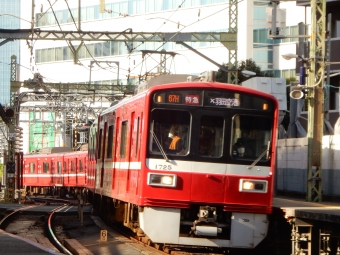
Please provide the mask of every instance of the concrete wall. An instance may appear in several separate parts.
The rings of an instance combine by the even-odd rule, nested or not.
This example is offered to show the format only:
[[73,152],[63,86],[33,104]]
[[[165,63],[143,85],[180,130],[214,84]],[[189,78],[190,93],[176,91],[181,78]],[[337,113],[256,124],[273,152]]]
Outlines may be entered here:
[[[277,192],[297,193],[306,194],[307,177],[307,163],[308,151],[307,138],[295,138],[293,139],[282,139],[278,141],[277,154],[276,188]],[[322,143],[322,185],[323,195],[340,197],[340,135],[334,136],[324,136]]]

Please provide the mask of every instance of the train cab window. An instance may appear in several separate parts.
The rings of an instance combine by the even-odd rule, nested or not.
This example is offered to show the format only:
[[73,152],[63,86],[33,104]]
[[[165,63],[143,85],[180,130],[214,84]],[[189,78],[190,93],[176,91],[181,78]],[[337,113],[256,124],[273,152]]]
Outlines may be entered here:
[[35,163],[30,163],[29,165],[30,173],[35,173]]
[[204,116],[204,114],[201,118],[200,127],[199,143],[198,144],[199,148],[198,149],[198,154],[202,157],[212,157],[217,158],[222,156],[223,141],[223,137],[224,121],[223,117],[217,116]]
[[246,159],[255,160],[259,158],[260,161],[267,161],[269,156],[267,152],[271,145],[272,126],[272,122],[270,118],[259,116],[241,115],[237,115],[233,117],[232,132],[232,139],[231,154],[233,158],[240,160]]
[[79,171],[82,172],[83,172],[83,167],[82,160],[79,160]]
[[151,122],[149,147],[149,151],[154,154],[169,154],[182,156],[187,155],[189,151],[190,137],[190,130],[191,116],[189,112],[185,111],[158,109],[154,109],[152,112]]
[[123,122],[122,123],[121,140],[120,149],[120,157],[123,158],[126,156],[127,139],[128,123],[127,121]]
[[62,172],[62,162],[58,161],[57,165],[57,169],[59,170],[57,170],[58,174],[61,174]]
[[109,127],[108,132],[107,149],[106,158],[112,158],[112,152],[114,140],[114,126],[112,125],[110,126]]
[[43,165],[43,171],[44,173],[48,173],[49,171],[49,163],[48,162],[44,162]]

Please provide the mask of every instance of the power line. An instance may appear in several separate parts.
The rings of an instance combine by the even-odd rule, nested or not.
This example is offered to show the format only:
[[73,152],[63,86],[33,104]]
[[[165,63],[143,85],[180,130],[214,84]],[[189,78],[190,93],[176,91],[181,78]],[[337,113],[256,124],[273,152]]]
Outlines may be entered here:
[[[205,17],[194,22],[190,24],[185,26],[174,34],[169,40],[168,38],[168,41],[163,42],[164,43],[155,50],[158,50],[159,49],[166,43],[172,38],[178,34],[179,33],[186,28],[210,17],[216,15],[216,14],[229,8],[230,5],[227,5],[226,7],[219,10]],[[131,71],[133,70],[143,62],[144,60],[143,61],[134,67]],[[243,2],[243,0],[241,0],[236,3],[236,4],[240,4],[238,3]],[[185,1],[182,2],[182,3],[183,4]],[[138,46],[137,46],[138,48],[141,44]]]

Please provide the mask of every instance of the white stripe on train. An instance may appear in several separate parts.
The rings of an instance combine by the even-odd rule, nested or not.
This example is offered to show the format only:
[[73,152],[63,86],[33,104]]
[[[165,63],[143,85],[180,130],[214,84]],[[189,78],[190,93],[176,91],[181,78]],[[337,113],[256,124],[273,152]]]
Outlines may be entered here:
[[[169,160],[169,163],[163,159],[146,159],[146,167],[152,170],[158,171],[181,172],[192,172],[206,174],[218,174],[256,176],[267,176],[271,174],[270,167],[266,166],[255,166],[250,169],[248,167],[251,165],[240,165],[219,163],[203,162],[184,161],[178,160]],[[118,169],[141,170],[141,162],[104,162],[104,169],[109,170],[113,168]],[[101,167],[102,163],[97,163],[97,170]]]

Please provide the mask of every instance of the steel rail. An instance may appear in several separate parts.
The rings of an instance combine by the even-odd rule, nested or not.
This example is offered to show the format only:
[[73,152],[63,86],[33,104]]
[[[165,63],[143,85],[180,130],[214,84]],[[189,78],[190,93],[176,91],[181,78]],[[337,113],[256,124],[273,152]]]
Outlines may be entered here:
[[53,231],[52,224],[53,219],[56,213],[60,211],[65,208],[69,207],[71,205],[63,205],[53,210],[48,218],[47,225],[47,232],[46,230],[47,236],[48,238],[55,247],[59,249],[58,250],[68,255],[73,255],[67,248],[60,243]]

